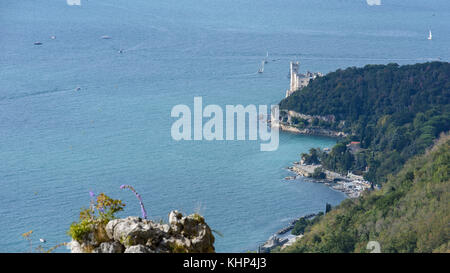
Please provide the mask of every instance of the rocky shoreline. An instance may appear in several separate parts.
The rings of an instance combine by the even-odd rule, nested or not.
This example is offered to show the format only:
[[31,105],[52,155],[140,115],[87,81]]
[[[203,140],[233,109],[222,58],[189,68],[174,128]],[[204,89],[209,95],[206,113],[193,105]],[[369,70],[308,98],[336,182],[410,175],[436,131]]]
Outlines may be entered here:
[[[272,122],[272,117],[268,119],[268,125],[270,122],[271,126],[276,126],[282,131],[290,132],[292,133],[310,135],[332,137],[346,137],[349,135],[345,132],[328,129],[322,127],[309,125],[305,127],[301,128],[297,126],[293,119],[301,119],[306,121],[310,124],[312,124],[316,121],[320,121],[332,124],[336,122],[334,115],[323,116],[315,115],[311,115],[300,113],[290,110],[283,109],[285,110],[280,109],[280,116],[278,120]],[[342,123],[346,121],[341,121]]]
[[361,176],[355,175],[349,172],[346,176],[327,170],[323,169],[326,176],[326,179],[318,179],[312,178],[312,176],[316,168],[323,168],[321,164],[316,164],[312,165],[302,164],[298,162],[294,162],[292,166],[286,168],[295,173],[295,176],[289,176],[284,179],[287,180],[295,180],[301,177],[311,178],[306,181],[325,184],[335,190],[340,191],[344,193],[350,198],[356,198],[360,196],[364,191],[371,188],[371,184],[367,181]]
[[[289,233],[293,230],[295,224],[300,220],[298,219],[292,221],[285,227],[281,229],[275,233],[265,242],[258,247],[258,253],[268,253],[279,246],[281,250],[282,249],[292,244],[304,235],[293,235]],[[310,219],[318,215],[314,213],[304,216],[301,218]]]
[[299,134],[311,135],[316,136],[337,137],[346,137],[347,135],[346,133],[327,129],[319,128],[308,128],[300,129],[296,127],[289,125],[281,123],[279,125],[280,130],[283,131]]
[[[286,168],[296,175],[284,177],[288,181],[296,180],[300,177],[308,178],[306,181],[325,184],[333,189],[344,193],[350,198],[357,198],[366,190],[371,189],[371,184],[361,176],[355,175],[349,172],[346,176],[325,169],[319,164],[309,165],[298,162],[294,162],[292,166]],[[292,117],[298,117],[312,122],[314,118],[330,122],[334,122],[334,116],[328,117],[306,115],[292,111],[285,111],[286,122],[280,121],[272,123],[270,118],[267,123],[278,128],[282,131],[299,134],[340,138],[344,138],[349,135],[345,132],[315,127],[299,128],[292,125],[291,121]],[[290,233],[299,219],[296,219],[287,226],[278,231],[274,234],[265,242],[258,246],[258,252],[267,253],[278,247],[282,249],[292,244],[304,235],[292,235]],[[316,168],[322,168],[325,175],[324,179],[311,178]],[[310,219],[316,216],[316,214],[308,214],[302,218]]]

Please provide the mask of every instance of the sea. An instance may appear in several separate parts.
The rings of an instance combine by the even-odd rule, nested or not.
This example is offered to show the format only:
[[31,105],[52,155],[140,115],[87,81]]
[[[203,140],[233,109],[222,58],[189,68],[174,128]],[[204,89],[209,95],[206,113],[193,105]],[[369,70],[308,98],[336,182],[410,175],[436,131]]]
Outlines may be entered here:
[[[211,228],[217,231],[215,246],[217,252],[243,252],[256,250],[258,245],[295,218],[325,210],[326,203],[338,205],[347,196],[324,185],[300,179],[287,181],[285,177],[293,174],[285,169],[312,147],[333,147],[337,139],[280,132],[279,149],[270,152],[260,151],[260,141],[175,141],[171,136],[171,127],[176,119],[171,116],[171,109],[180,103],[193,108],[194,97],[202,97],[203,105],[275,105],[284,97],[289,84],[289,61],[300,61],[300,72],[310,71],[326,73],[348,67],[390,63],[407,64],[450,59],[450,2],[446,0],[420,1],[387,0],[377,1],[353,0],[289,0],[283,1],[261,0],[187,0],[183,1],[113,0],[1,0],[0,8],[0,252],[34,252],[39,245],[46,248],[71,240],[66,232],[72,222],[77,221],[80,209],[89,206],[91,190],[94,194],[104,193],[127,204],[118,217],[140,216],[139,203],[131,191],[119,189],[122,184],[132,185],[141,195],[150,219],[166,221],[170,210],[178,210],[186,214],[197,212],[204,215]],[[267,54],[264,73],[256,73]],[[33,231],[28,241],[21,235]],[[427,39],[430,29],[434,35],[431,41]]]

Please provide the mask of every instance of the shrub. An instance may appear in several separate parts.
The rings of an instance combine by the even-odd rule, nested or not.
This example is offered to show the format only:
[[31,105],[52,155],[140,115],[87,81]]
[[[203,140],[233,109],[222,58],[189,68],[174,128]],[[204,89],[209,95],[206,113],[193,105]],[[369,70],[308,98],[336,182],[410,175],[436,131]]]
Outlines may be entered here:
[[326,178],[326,174],[325,174],[323,169],[320,167],[319,167],[315,169],[311,177],[315,179],[324,179]]
[[[81,241],[85,240],[87,235],[93,231],[98,226],[102,228],[107,224],[110,220],[115,219],[115,214],[120,211],[122,211],[125,205],[121,200],[113,199],[109,197],[103,193],[100,193],[94,201],[92,198],[90,207],[86,209],[82,209],[79,216],[79,221],[72,223],[69,229],[68,234],[72,238],[77,241]],[[96,196],[91,192],[91,197],[93,198]]]

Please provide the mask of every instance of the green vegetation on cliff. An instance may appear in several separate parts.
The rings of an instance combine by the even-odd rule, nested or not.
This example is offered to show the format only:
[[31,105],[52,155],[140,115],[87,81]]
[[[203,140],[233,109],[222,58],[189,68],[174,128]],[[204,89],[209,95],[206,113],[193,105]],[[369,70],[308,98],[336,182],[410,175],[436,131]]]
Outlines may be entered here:
[[[328,128],[346,132],[350,136],[342,140],[327,153],[317,149],[311,149],[309,154],[301,155],[305,162],[320,162],[324,168],[342,173],[349,171],[360,173],[368,180],[382,185],[381,190],[365,192],[360,198],[346,200],[328,213],[312,221],[299,221],[296,232],[305,234],[301,239],[282,251],[289,252],[367,252],[368,241],[378,241],[382,252],[450,252],[450,215],[449,211],[450,183],[450,106],[450,64],[441,62],[401,66],[395,64],[383,65],[368,65],[362,68],[350,68],[334,72],[312,81],[307,87],[280,102],[280,108],[306,114],[325,116],[334,115],[335,120]],[[440,135],[440,141],[428,150]]]
[[[329,128],[345,132],[351,134],[340,146],[336,146],[329,155],[325,155],[321,163],[328,169],[343,173],[350,171],[367,171],[364,176],[369,181],[380,184],[386,181],[388,175],[397,173],[408,159],[425,151],[441,133],[450,130],[450,64],[442,62],[434,62],[420,64],[400,66],[396,64],[380,65],[368,65],[362,68],[353,67],[333,72],[312,81],[308,86],[285,99],[280,102],[280,108],[310,115],[335,116],[335,122]],[[353,155],[348,152],[345,145],[351,141],[359,141],[362,149]]]
[[411,158],[396,175],[390,177],[381,190],[369,192],[357,199],[348,199],[312,224],[306,223],[297,229],[304,232],[304,236],[291,246],[286,248],[283,252],[370,252],[366,248],[369,241],[376,241],[380,243],[382,252],[450,252],[450,244],[449,240],[450,230],[450,216],[449,212],[450,196],[450,139],[449,135],[444,135],[436,145],[424,155]]

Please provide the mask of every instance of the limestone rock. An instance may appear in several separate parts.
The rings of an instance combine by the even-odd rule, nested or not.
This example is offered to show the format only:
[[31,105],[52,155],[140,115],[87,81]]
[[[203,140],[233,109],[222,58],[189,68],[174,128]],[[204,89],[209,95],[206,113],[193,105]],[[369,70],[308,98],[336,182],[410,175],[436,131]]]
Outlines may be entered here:
[[108,222],[106,226],[95,227],[93,231],[85,236],[81,242],[73,241],[70,247],[72,253],[88,252],[99,253],[150,253],[154,252],[159,253],[171,253],[175,252],[196,253],[210,253],[215,251],[214,246],[215,239],[210,228],[206,223],[203,217],[198,214],[194,214],[184,217],[179,211],[172,211],[169,215],[169,224],[158,223],[137,217],[129,217],[121,219],[115,219]]
[[126,249],[124,253],[152,253],[153,251],[149,248],[143,245],[139,245],[141,244],[137,245],[131,246],[127,248]]
[[68,246],[72,254],[73,253],[83,253],[82,248],[81,250],[81,246],[79,242],[75,240],[72,240],[69,244]]
[[171,211],[169,214],[169,224],[171,228],[172,228],[174,232],[178,232],[180,229],[182,225],[181,221],[182,217],[182,214],[176,210],[175,211]]
[[121,253],[125,250],[124,249],[123,245],[118,242],[102,242],[99,247],[95,248],[93,251],[93,253]]
[[138,217],[128,217],[124,219],[116,219],[109,222],[106,227],[106,231],[109,238],[113,240],[118,241],[127,247],[138,244],[145,244],[149,238],[157,238],[162,236],[163,231],[158,224],[152,222],[148,220],[144,220]]

